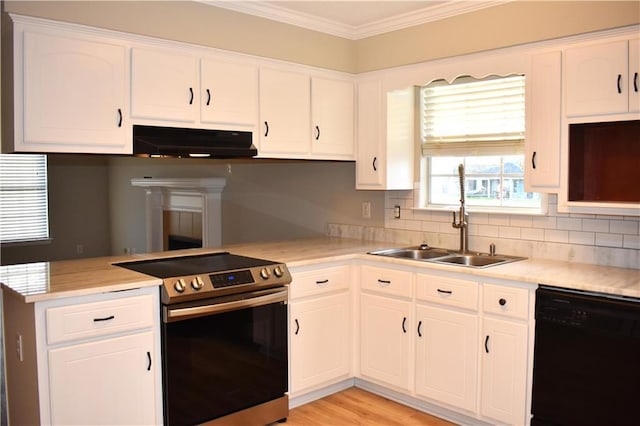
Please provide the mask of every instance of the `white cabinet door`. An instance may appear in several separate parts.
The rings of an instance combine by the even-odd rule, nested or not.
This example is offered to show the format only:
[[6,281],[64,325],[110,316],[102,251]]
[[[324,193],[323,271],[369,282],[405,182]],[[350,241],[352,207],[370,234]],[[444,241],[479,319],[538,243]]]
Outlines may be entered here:
[[413,181],[414,177],[413,168],[415,147],[414,130],[414,109],[415,101],[413,88],[393,91],[383,94],[380,81],[361,81],[358,86],[358,142],[356,164],[356,189],[369,189],[390,190],[413,189]]
[[628,62],[628,41],[623,41],[612,42],[567,49],[565,62],[566,106],[566,116],[624,113],[629,111]]
[[350,369],[350,301],[348,292],[343,292],[338,294],[302,301],[293,301],[290,305],[291,374],[291,392],[293,393],[340,378],[344,378],[348,376]]
[[640,39],[634,39],[629,41],[629,80],[628,84],[629,90],[629,112],[640,112]]
[[526,149],[525,172],[525,186],[527,191],[546,192],[557,192],[560,185],[561,116],[561,82],[562,78],[561,67],[561,51],[554,51],[532,56],[531,72],[527,76],[527,136],[525,142]]
[[252,65],[202,59],[200,70],[200,96],[201,112],[200,121],[204,123],[236,124],[248,126],[256,126],[258,119],[258,68]]
[[360,330],[361,374],[368,377],[405,390],[409,390],[409,366],[412,361],[410,355],[410,344],[412,337],[412,329],[411,302],[362,293],[360,298],[361,304],[361,326]]
[[470,314],[435,307],[418,305],[416,309],[416,330],[417,334],[416,353],[416,393],[423,396],[473,412],[476,406],[477,384],[478,338],[478,319],[477,314]]
[[354,90],[352,81],[313,77],[311,84],[311,99],[312,133],[311,150],[312,154],[317,154],[352,159],[354,151]]
[[383,189],[384,164],[381,155],[381,133],[382,129],[381,122],[381,101],[382,89],[380,80],[363,81],[358,84],[357,107],[357,128],[358,132],[357,139],[356,176],[356,189]]
[[158,423],[155,414],[155,371],[161,360],[150,357],[154,352],[154,340],[152,331],[78,344],[49,350],[49,373],[51,412],[51,424],[71,425],[103,424],[107,425],[128,424],[148,425]]
[[[17,92],[16,103],[16,130],[15,151],[37,152],[122,153],[131,153],[131,129],[128,123],[126,48],[120,45],[88,40],[75,36],[62,36],[26,31],[15,36],[23,38],[23,57],[21,62],[18,52],[14,60],[18,62],[17,71],[22,65],[23,81],[22,93]],[[20,90],[18,83],[16,90]],[[21,108],[20,97],[23,103]]]
[[132,54],[131,90],[132,116],[136,118],[162,120],[192,123],[198,120],[199,114],[198,57],[183,54],[174,51],[133,49]]
[[259,88],[260,98],[260,139],[259,154],[273,154],[284,157],[299,154],[305,154],[309,153],[310,133],[310,77],[306,74],[266,68],[261,68],[260,73],[260,84]]
[[527,324],[489,318],[485,318],[483,322],[483,336],[482,365],[481,414],[488,417],[507,424],[527,424],[525,409],[527,394],[526,384],[527,370]]

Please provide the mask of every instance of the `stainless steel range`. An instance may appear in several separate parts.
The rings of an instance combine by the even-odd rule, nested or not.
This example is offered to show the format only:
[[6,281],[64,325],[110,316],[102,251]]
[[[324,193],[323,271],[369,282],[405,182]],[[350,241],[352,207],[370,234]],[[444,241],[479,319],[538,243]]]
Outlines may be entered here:
[[263,425],[284,419],[288,416],[287,299],[291,276],[285,264],[222,252],[209,254],[156,259],[121,263],[116,265],[162,279],[162,340],[164,424],[177,425],[214,424]]

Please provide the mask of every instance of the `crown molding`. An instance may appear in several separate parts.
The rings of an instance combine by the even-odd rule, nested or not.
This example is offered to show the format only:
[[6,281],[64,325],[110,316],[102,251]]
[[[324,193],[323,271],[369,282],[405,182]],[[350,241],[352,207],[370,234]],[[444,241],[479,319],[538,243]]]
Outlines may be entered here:
[[353,26],[340,23],[308,14],[294,11],[272,3],[256,1],[210,0],[194,0],[205,4],[276,21],[352,40],[356,40],[422,24],[507,3],[515,0],[491,0],[449,1],[445,3],[428,6],[418,10],[396,15],[363,25]]

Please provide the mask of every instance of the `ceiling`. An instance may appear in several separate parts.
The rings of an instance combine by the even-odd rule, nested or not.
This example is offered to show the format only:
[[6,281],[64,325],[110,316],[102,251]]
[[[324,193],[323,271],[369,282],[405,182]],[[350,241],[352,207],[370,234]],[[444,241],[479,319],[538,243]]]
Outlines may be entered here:
[[404,28],[496,5],[511,0],[415,0],[411,1],[397,0],[381,0],[377,1],[359,0],[327,0],[323,1],[311,0],[283,1],[259,0],[197,0],[207,4],[278,21],[354,40]]

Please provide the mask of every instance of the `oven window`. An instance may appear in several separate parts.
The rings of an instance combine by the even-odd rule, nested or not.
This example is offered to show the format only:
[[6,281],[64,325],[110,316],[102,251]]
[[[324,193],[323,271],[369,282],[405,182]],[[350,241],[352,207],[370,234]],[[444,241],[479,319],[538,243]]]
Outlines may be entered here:
[[165,422],[172,425],[193,425],[238,411],[283,396],[287,390],[288,377],[287,340],[287,305],[282,302],[163,324],[163,342]]

